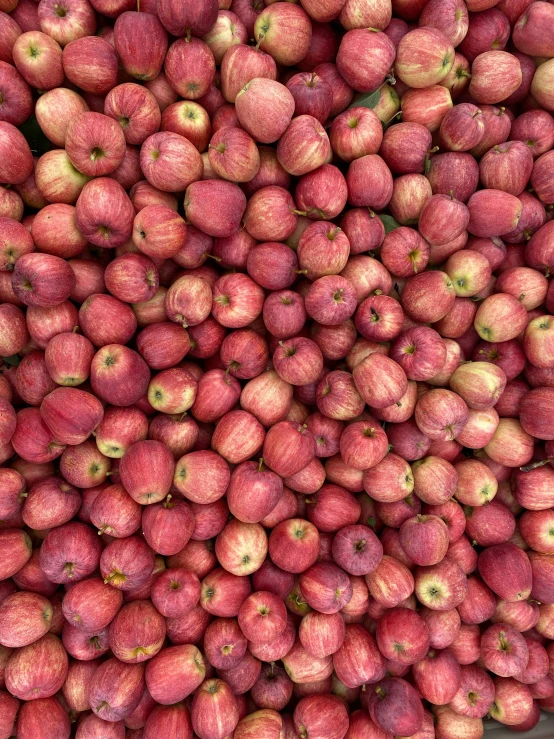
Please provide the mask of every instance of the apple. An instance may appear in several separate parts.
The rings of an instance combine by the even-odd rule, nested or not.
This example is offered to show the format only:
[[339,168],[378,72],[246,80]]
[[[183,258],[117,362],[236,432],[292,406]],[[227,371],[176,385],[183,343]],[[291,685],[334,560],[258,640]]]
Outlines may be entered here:
[[[514,339],[528,326],[528,316],[525,307],[514,297],[508,293],[498,293],[487,297],[479,307],[475,316],[474,325],[478,334],[487,341],[502,342]],[[511,320],[509,327],[504,324],[505,316],[509,313]]]
[[472,718],[483,718],[489,711],[492,705],[494,698],[494,685],[492,679],[480,666],[472,664],[463,664],[461,668],[460,683],[460,687],[457,693],[449,704],[452,709],[458,714]]
[[423,659],[412,666],[413,674],[416,687],[425,699],[436,705],[446,705],[454,698],[460,686],[461,676],[461,669],[450,649],[439,650],[431,649]]
[[349,723],[348,712],[341,699],[333,695],[307,695],[300,700],[294,711],[294,725],[300,736],[321,737],[325,736],[331,739],[338,739],[345,736]]
[[371,718],[382,731],[398,734],[411,735],[419,731],[423,722],[424,712],[418,693],[411,685],[401,678],[393,677],[379,681],[372,687],[369,699],[369,710]]
[[[114,28],[114,42],[116,51],[125,71],[131,76],[140,80],[150,81],[155,79],[160,72],[166,55],[168,45],[167,34],[157,17],[151,14],[127,11],[118,16]],[[144,39],[148,39],[148,43],[144,43]]]
[[277,141],[286,132],[295,111],[295,101],[293,96],[285,86],[271,78],[263,77],[255,77],[250,80],[237,92],[235,102],[237,116],[241,126],[258,142],[267,144]]
[[47,599],[37,593],[21,591],[8,596],[1,604],[0,609],[2,616],[2,626],[0,630],[0,642],[3,646],[13,648],[21,648],[33,643],[44,636],[50,629],[52,618],[52,607]]
[[140,165],[148,182],[154,187],[165,192],[171,192],[184,190],[192,183],[201,178],[203,167],[202,160],[196,147],[187,139],[179,134],[167,131],[151,134],[142,145],[140,155]]
[[20,648],[13,654],[6,667],[5,675],[6,687],[10,693],[21,700],[28,700],[32,695],[37,699],[47,698],[55,694],[61,687],[65,681],[68,669],[68,656],[61,642],[54,634],[47,633],[35,642]]
[[512,141],[495,146],[486,153],[479,163],[480,179],[487,188],[505,191],[515,196],[519,196],[524,190],[531,175],[533,167],[533,157],[525,143],[518,141]]
[[81,501],[78,491],[61,478],[47,478],[31,486],[26,498],[22,513],[22,517],[26,525],[33,529],[42,530],[56,527],[65,524],[75,516],[81,506]]
[[240,91],[253,79],[265,78],[271,80],[276,80],[277,72],[275,61],[273,57],[258,48],[250,47],[243,44],[231,47],[226,51],[221,62],[221,85],[223,94],[228,103],[234,103]]
[[192,613],[198,604],[201,590],[199,579],[194,573],[179,567],[171,567],[162,572],[156,579],[152,587],[151,595],[152,601],[158,611],[168,619],[179,619]]
[[[71,732],[71,724],[66,709],[56,697],[48,697],[26,702],[22,704],[17,716],[17,731],[24,738],[28,739],[38,732],[49,732],[54,736],[60,737],[60,739],[69,739]],[[17,707],[6,705],[6,701],[2,701],[5,712],[5,717],[9,724],[12,713],[14,720]],[[6,731],[11,731],[13,726],[9,725]]]
[[294,119],[279,138],[277,149],[277,157],[279,162],[290,175],[300,176],[309,173],[326,163],[330,153],[331,147],[327,134],[319,121],[311,115],[301,115]]
[[[341,41],[336,59],[337,69],[348,85],[359,92],[372,92],[380,87],[384,83],[395,58],[395,49],[394,45],[387,35],[375,28],[362,28],[349,29]],[[362,58],[364,63],[359,63]]]
[[408,86],[414,88],[422,88],[439,83],[449,73],[454,61],[454,50],[450,40],[442,31],[431,27],[426,27],[412,30],[400,40],[395,61],[395,70],[400,79]]
[[55,39],[42,32],[33,30],[21,34],[16,40],[12,50],[14,62],[21,75],[30,86],[46,90],[50,90],[61,86],[64,78],[64,72],[62,64],[62,49]]
[[93,358],[91,366],[91,384],[94,390],[104,401],[116,406],[126,406],[134,404],[146,393],[150,379],[148,367],[138,353],[124,346],[116,344],[108,344],[98,351]]
[[[510,602],[514,602],[527,598],[531,588],[532,569],[527,554],[512,543],[504,543],[487,548],[479,556],[479,571],[488,586],[501,598]],[[498,557],[502,557],[503,564],[502,568],[503,572],[510,571],[510,578],[506,579],[505,574],[500,575]]]
[[119,246],[126,242],[131,235],[134,215],[134,210],[130,200],[121,185],[111,178],[99,177],[87,183],[79,196],[76,206],[75,221],[79,230],[88,241],[98,246],[109,248]]
[[63,454],[64,445],[56,443],[50,430],[44,422],[38,408],[24,408],[17,413],[17,425],[11,440],[14,449],[22,459],[28,462],[41,464],[50,462]]
[[324,124],[329,115],[332,105],[333,98],[331,86],[324,80],[312,72],[302,72],[293,76],[287,83],[287,88],[292,94],[295,100],[295,111],[297,115],[307,114],[311,115]]
[[268,7],[259,14],[254,23],[254,37],[259,48],[272,56],[277,63],[292,66],[303,59],[309,51],[312,29],[310,18],[302,8],[294,5],[288,5],[274,4],[278,7]]
[[241,606],[238,615],[238,621],[240,628],[247,639],[252,642],[262,644],[273,641],[283,634],[287,623],[287,611],[281,599],[275,594],[265,591],[259,591],[248,597]]
[[253,462],[243,462],[233,471],[227,494],[230,511],[241,521],[251,523],[259,522],[267,516],[279,502],[283,492],[282,480],[273,472],[264,467],[262,459],[259,463]]
[[234,731],[239,721],[239,713],[236,700],[227,683],[218,679],[208,679],[201,684],[194,695],[191,711],[192,724],[195,732],[201,736],[219,736],[223,737]]
[[0,47],[0,61],[11,64],[13,63],[13,46],[18,36],[21,35],[22,31],[16,21],[8,14],[9,10],[6,6],[2,10],[3,14],[0,18],[0,22],[2,30],[2,43]]
[[103,551],[100,560],[100,570],[105,582],[116,588],[123,590],[130,590],[145,584],[152,572],[154,564],[154,555],[145,542],[140,537],[129,537],[124,539],[113,539]]
[[299,573],[303,572],[313,565],[317,559],[319,552],[319,533],[314,525],[305,520],[292,518],[278,523],[271,532],[269,539],[269,552],[273,562],[285,572]]
[[140,702],[143,694],[145,685],[144,677],[145,667],[140,664],[125,664],[114,657],[101,664],[93,676],[90,687],[90,703],[94,714],[105,721],[119,721],[131,715]]
[[60,305],[68,298],[75,284],[75,276],[69,265],[61,258],[49,254],[27,253],[17,260],[12,275],[12,285],[15,293],[25,305],[44,307],[52,307]]
[[519,724],[527,719],[533,708],[533,699],[529,687],[510,677],[497,677],[494,681],[495,695],[494,702],[491,708],[491,716],[501,723],[509,726]]
[[519,116],[513,121],[510,133],[514,141],[522,141],[526,143],[534,158],[536,158],[550,149],[549,142],[554,135],[554,131],[552,128],[551,116],[545,111],[538,109],[527,111]]
[[[538,317],[532,318],[527,325],[524,336],[523,347],[528,360],[532,362],[535,367],[546,369],[552,367],[551,335],[554,324],[551,316],[544,315]],[[26,255],[25,259],[33,255]]]
[[185,195],[185,209],[187,218],[195,227],[209,235],[219,238],[228,238],[238,231],[246,206],[246,198],[244,194],[236,184],[220,180],[211,180],[207,181],[195,181],[187,187]]
[[238,464],[242,463],[259,452],[265,439],[265,430],[256,418],[245,410],[235,410],[228,413],[220,419],[212,438],[212,448],[231,464]]
[[[470,196],[476,191],[479,180],[479,171],[477,163],[471,154],[464,151],[449,151],[432,157],[430,161],[429,171],[427,175],[434,194],[449,195],[451,190],[453,197],[462,202],[466,203]],[[479,121],[479,116],[475,116],[475,120]]]
[[[19,72],[13,66],[12,50],[21,28],[11,42],[12,47],[9,51],[9,59],[2,59],[0,50],[0,75],[3,98],[2,111],[3,120],[18,127],[32,114],[32,100],[30,96],[30,87]],[[6,42],[10,41],[8,37],[15,30],[10,27],[1,29],[6,33]],[[10,24],[18,25],[10,17],[4,14]]]
[[114,656],[124,663],[135,664],[151,658],[160,651],[163,645],[166,631],[164,619],[149,601],[138,600],[124,605],[113,620],[110,626],[110,647]]
[[522,82],[522,73],[519,61],[514,55],[500,50],[491,50],[478,55],[472,62],[472,73],[469,88],[469,93],[476,102],[482,104],[493,104],[502,101],[516,91]]
[[203,682],[206,672],[205,665],[201,654],[195,646],[191,645],[166,647],[149,661],[146,667],[145,676],[146,684],[150,694],[156,702],[165,705],[173,704],[185,699],[189,695]]
[[481,638],[481,656],[485,666],[495,674],[504,677],[510,677],[516,675],[524,669],[529,659],[529,652],[524,637],[510,625],[500,623],[490,626],[483,634]]
[[299,637],[304,648],[315,657],[319,658],[323,658],[333,654],[338,650],[344,641],[345,633],[345,627],[344,620],[341,614],[337,613],[333,614],[325,614],[314,611],[310,611],[303,618],[300,624],[299,631]]

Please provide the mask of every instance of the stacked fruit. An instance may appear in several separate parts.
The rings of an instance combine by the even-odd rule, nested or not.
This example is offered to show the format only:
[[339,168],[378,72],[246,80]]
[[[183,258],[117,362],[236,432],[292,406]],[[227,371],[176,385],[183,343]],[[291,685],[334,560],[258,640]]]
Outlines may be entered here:
[[523,733],[554,707],[554,281],[554,3],[535,0],[180,0],[0,0],[0,739],[332,739],[480,739],[487,715]]

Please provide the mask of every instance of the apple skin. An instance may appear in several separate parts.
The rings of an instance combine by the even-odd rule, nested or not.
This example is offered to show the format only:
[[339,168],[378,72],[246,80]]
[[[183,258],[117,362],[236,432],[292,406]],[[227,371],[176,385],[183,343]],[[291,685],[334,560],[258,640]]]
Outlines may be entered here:
[[259,522],[269,514],[278,503],[283,491],[282,480],[273,472],[264,468],[263,463],[249,462],[243,462],[233,471],[227,493],[230,511],[242,521],[252,523]]
[[515,495],[518,503],[530,510],[544,510],[550,507],[551,496],[549,489],[552,479],[552,470],[548,467],[540,467],[524,473],[520,471],[516,472],[515,477]]
[[380,121],[374,111],[361,107],[353,107],[336,117],[331,126],[330,133],[330,139],[333,149],[343,161],[349,162],[368,154],[376,154],[379,150],[383,137],[382,127],[379,128]]
[[[17,716],[17,730],[22,739],[28,739],[41,733],[47,732],[61,739],[69,739],[71,732],[71,723],[65,707],[54,697],[48,697],[26,702],[22,704]],[[3,700],[3,706],[8,718],[10,710]],[[8,726],[7,730],[11,731],[12,726]]]
[[129,406],[137,402],[146,392],[150,379],[150,375],[148,367],[140,355],[127,347],[115,343],[104,347],[97,352],[92,361],[91,368],[91,384],[96,394],[103,400],[115,406]]
[[105,629],[113,619],[121,606],[123,597],[121,592],[104,583],[100,578],[87,578],[75,584],[65,596],[62,605],[63,614],[68,623],[84,633],[98,633]]
[[240,91],[254,78],[265,78],[271,80],[277,80],[277,71],[275,61],[272,56],[259,49],[240,44],[229,48],[224,55],[221,64],[221,85],[223,94],[228,103],[234,103]]
[[[132,11],[127,11],[118,16],[114,28],[114,38],[115,48],[125,70],[128,74],[137,79],[147,81],[154,80],[160,73],[168,47],[167,35],[158,18],[148,13],[140,13]],[[147,43],[140,41],[140,39],[148,39]]]
[[8,596],[0,606],[0,612],[2,616],[2,626],[0,636],[0,642],[4,647],[17,648],[24,647],[36,641],[46,634],[50,628],[53,612],[49,601],[43,596],[36,593],[22,591]]
[[304,616],[299,627],[299,637],[304,648],[315,657],[319,658],[323,658],[335,653],[343,643],[345,635],[345,627],[344,620],[341,614],[323,614],[315,611],[311,611]]
[[485,187],[505,191],[517,197],[523,192],[529,180],[533,167],[533,157],[526,144],[519,141],[512,141],[495,146],[486,153],[479,163],[480,178]]
[[5,674],[6,688],[13,695],[21,700],[28,700],[30,696],[34,696],[38,699],[46,698],[55,694],[61,687],[65,681],[68,670],[68,659],[67,654],[60,640],[49,632],[33,643],[23,647],[13,654],[6,668]]
[[68,298],[75,284],[75,277],[70,267],[63,259],[49,254],[30,253],[22,256],[17,261],[12,274],[12,285],[15,293],[26,305],[41,307],[52,307],[60,305]]
[[495,695],[495,699],[491,709],[491,715],[501,723],[509,726],[519,724],[526,720],[533,708],[533,699],[529,687],[510,677],[496,677],[494,681]]
[[21,36],[22,30],[17,23],[8,13],[9,11],[4,8],[2,10],[2,16],[0,16],[0,25],[2,32],[1,36],[2,42],[0,45],[0,61],[10,64],[13,64],[13,45],[20,34]]
[[191,713],[192,724],[195,732],[202,736],[225,736],[233,732],[239,721],[239,712],[237,702],[227,683],[217,679],[208,679],[201,684],[195,693],[192,704]]
[[[273,79],[262,77],[255,77],[246,83],[238,92],[235,99],[236,113],[242,127],[258,142],[268,144],[277,141],[286,132],[295,111],[295,99],[286,87]],[[260,125],[263,119],[266,125]]]
[[478,104],[494,104],[504,100],[517,90],[522,81],[521,67],[518,59],[512,54],[498,50],[492,50],[479,55],[472,61],[472,76],[469,87],[469,93]]
[[44,540],[40,550],[40,566],[46,576],[51,582],[66,583],[80,581],[94,572],[98,566],[101,550],[101,544],[93,529],[86,525],[78,522],[71,522],[62,526],[52,529]]
[[347,709],[341,699],[333,695],[309,695],[301,698],[294,711],[294,725],[300,735],[305,734],[318,739],[325,737],[329,739],[338,739],[345,736],[349,722]]
[[272,56],[278,64],[293,66],[304,58],[309,50],[312,33],[312,28],[310,18],[302,8],[293,4],[283,6],[279,4],[276,8],[269,6],[260,13],[254,22],[254,37],[259,48]]
[[317,169],[328,161],[331,149],[327,134],[319,121],[312,116],[302,115],[293,120],[279,139],[277,150],[278,161],[289,174],[297,176],[304,175]]
[[143,533],[150,546],[157,552],[166,556],[170,556],[176,554],[184,548],[191,536],[194,529],[194,515],[191,508],[185,501],[178,499],[173,500],[169,495],[162,503],[158,503],[143,509],[142,518]]
[[320,540],[319,533],[313,524],[300,518],[293,518],[281,522],[271,531],[269,542],[269,550],[272,560],[278,567],[287,572],[296,573],[303,572],[313,565],[317,559],[319,552]]
[[395,558],[389,555],[383,555],[378,567],[365,577],[370,594],[378,603],[388,608],[393,608],[397,606],[414,592],[414,577],[408,568]]
[[525,668],[529,659],[529,652],[524,637],[512,627],[506,624],[499,623],[489,627],[481,636],[481,658],[486,667],[496,675],[503,677],[510,677],[518,674]]
[[128,664],[121,662],[114,657],[101,664],[93,676],[90,688],[90,703],[94,714],[105,721],[119,721],[131,715],[140,702],[145,688],[144,674],[145,670],[144,665],[138,664]]
[[[12,66],[13,59],[1,59],[2,51],[0,49],[0,76],[3,93],[3,98],[2,112],[3,120],[17,127],[21,125],[30,115],[32,111],[32,99],[30,96],[30,87],[19,72]],[[17,25],[10,17],[4,14],[4,17],[0,16],[0,22],[4,24],[4,18],[7,18],[10,23]],[[7,35],[9,30],[3,28],[3,33],[6,33],[6,41],[8,41]]]
[[416,733],[421,727],[424,717],[423,707],[418,694],[412,686],[401,678],[392,677],[382,680],[375,685],[369,696],[369,710],[371,718],[381,730],[396,734],[400,733],[407,736]]
[[128,240],[131,235],[134,215],[134,209],[130,200],[121,185],[111,178],[100,177],[87,183],[81,192],[77,201],[75,218],[78,229],[88,241],[100,247],[109,248],[120,246]]
[[394,61],[396,52],[394,45],[387,35],[373,28],[355,28],[346,32],[341,41],[336,60],[338,71],[350,87],[359,92],[371,92],[379,88],[384,82]]
[[[235,183],[216,180],[194,182],[188,186],[185,195],[185,209],[188,220],[197,228],[212,236],[219,238],[228,238],[238,231],[246,206],[246,196]],[[214,219],[214,213],[219,215]]]
[[423,516],[419,515],[405,521],[400,528],[400,542],[404,550],[411,560],[417,564],[427,566],[436,564],[442,560],[446,554],[449,542],[448,531],[445,524],[440,518],[433,516]]
[[417,688],[423,697],[436,705],[446,705],[454,698],[460,686],[461,670],[460,666],[449,649],[439,650],[431,649],[426,656],[412,667],[414,679]]
[[[509,543],[503,543],[488,548],[479,555],[479,572],[489,587],[501,598],[510,602],[516,602],[527,598],[531,590],[532,570],[527,554],[513,544]],[[504,575],[499,576],[498,557],[502,557]],[[509,581],[505,578],[506,567],[510,573]]]

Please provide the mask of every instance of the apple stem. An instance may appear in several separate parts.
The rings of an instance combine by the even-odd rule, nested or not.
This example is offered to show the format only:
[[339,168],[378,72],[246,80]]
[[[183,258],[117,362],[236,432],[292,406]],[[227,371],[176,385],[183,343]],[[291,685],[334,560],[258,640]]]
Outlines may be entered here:
[[554,458],[551,457],[544,460],[538,461],[528,465],[520,467],[520,470],[524,472],[528,472],[546,465],[550,463],[554,462]]
[[210,258],[217,262],[221,262],[221,257],[216,256],[211,254],[205,254],[206,258]]
[[264,461],[262,457],[261,459],[260,457],[258,467],[258,472],[262,472],[263,470],[264,465]]
[[290,211],[291,212],[300,216],[306,216],[307,214],[307,212],[294,209]]
[[140,0],[137,0],[137,12],[140,12]]

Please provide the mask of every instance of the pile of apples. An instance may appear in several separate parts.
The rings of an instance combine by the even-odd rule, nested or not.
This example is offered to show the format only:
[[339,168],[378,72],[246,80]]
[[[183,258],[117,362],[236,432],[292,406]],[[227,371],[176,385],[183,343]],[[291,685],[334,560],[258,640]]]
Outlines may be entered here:
[[490,718],[524,733],[554,708],[554,279],[554,3],[534,0],[172,0],[0,0],[0,739],[422,739],[480,739]]

